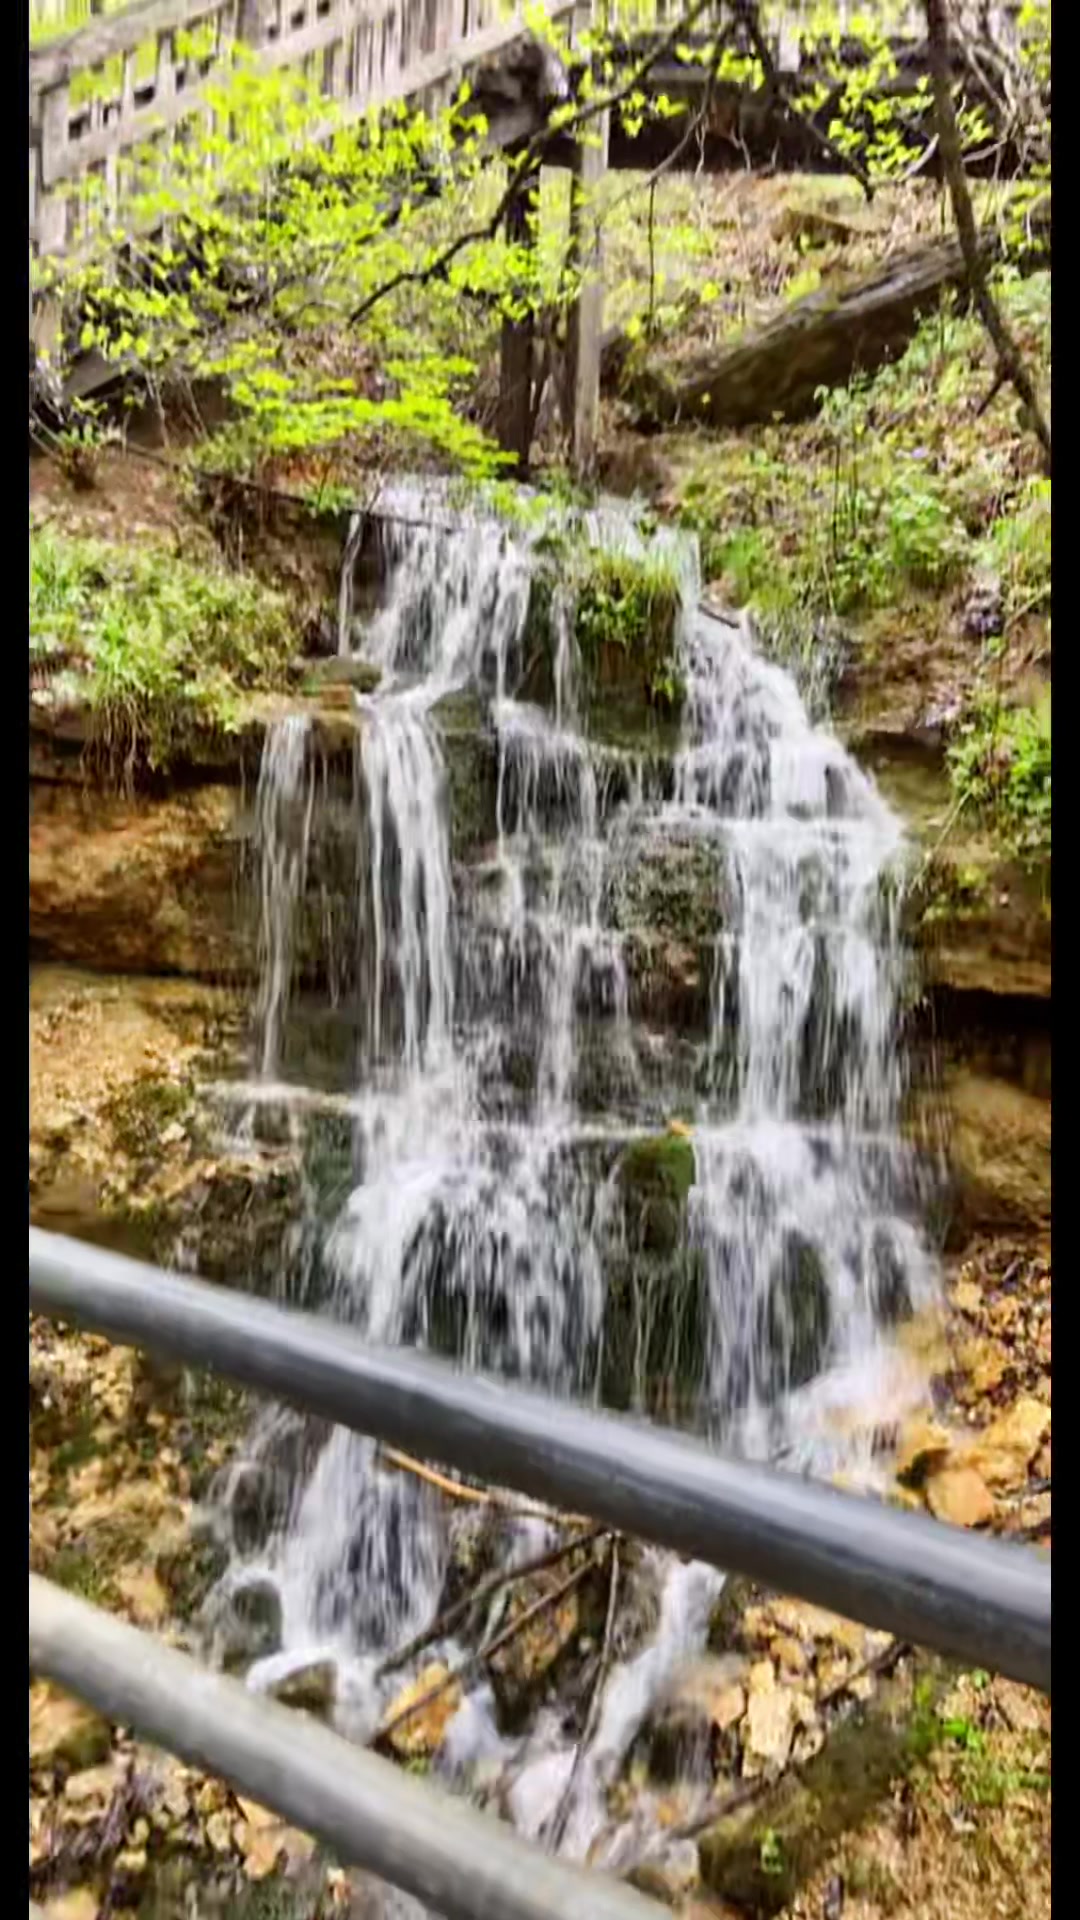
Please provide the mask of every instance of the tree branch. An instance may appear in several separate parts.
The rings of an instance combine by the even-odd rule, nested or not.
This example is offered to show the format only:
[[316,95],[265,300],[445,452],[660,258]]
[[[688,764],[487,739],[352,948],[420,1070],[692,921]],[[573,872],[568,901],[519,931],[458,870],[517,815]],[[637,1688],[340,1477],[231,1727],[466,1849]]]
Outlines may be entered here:
[[999,370],[1018,393],[1026,418],[1042,446],[1047,474],[1051,469],[1051,435],[1033,379],[990,290],[986,266],[979,244],[952,96],[947,0],[925,0],[929,51],[942,170],[947,183],[972,298],[997,355]]
[[788,95],[782,76],[778,73],[761,29],[757,0],[737,0],[739,18],[744,25],[754,50],[763,67],[767,83],[786,113],[804,129],[817,146],[857,180],[868,203],[873,199],[873,186],[866,171],[854,156],[845,154],[809,117],[800,112]]
[[449,265],[466,248],[494,237],[523,184],[542,162],[543,152],[553,139],[564,139],[627,98],[649,74],[651,68],[673,51],[689,30],[712,6],[715,0],[695,0],[666,36],[636,64],[622,84],[615,90],[581,103],[570,117],[553,127],[548,123],[531,136],[509,169],[506,186],[491,216],[454,238],[436,257],[421,268],[402,269],[365,298],[349,317],[349,325],[357,325],[377,304],[405,285],[427,285],[431,280],[445,277]]

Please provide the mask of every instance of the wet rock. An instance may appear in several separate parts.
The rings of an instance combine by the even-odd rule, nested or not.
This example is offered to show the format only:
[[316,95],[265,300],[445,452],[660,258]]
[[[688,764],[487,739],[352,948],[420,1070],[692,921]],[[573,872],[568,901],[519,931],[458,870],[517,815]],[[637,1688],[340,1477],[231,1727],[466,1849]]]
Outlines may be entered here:
[[632,1408],[677,1420],[691,1414],[704,1384],[709,1321],[708,1289],[703,1263],[693,1250],[679,1249],[669,1255],[635,1254],[609,1257],[605,1263],[606,1289],[602,1338],[601,1396],[606,1407],[618,1410]]
[[713,942],[691,943],[677,934],[669,935],[635,926],[624,937],[624,953],[627,970],[629,1009],[632,1018],[658,1026],[669,1027],[685,1035],[703,1035],[708,1029],[714,961]]
[[738,1654],[702,1657],[679,1672],[654,1718],[649,1734],[648,1761],[650,1777],[666,1783],[696,1777],[710,1780],[717,1769],[725,1743],[724,1738],[745,1713],[747,1700],[746,1681],[748,1662]]
[[982,1477],[971,1467],[945,1467],[928,1476],[925,1488],[926,1503],[936,1518],[957,1526],[976,1527],[988,1524],[994,1518],[995,1502]]
[[495,838],[498,773],[498,746],[486,705],[479,696],[469,691],[447,695],[432,707],[430,717],[438,735],[444,759],[449,813],[451,857],[456,861],[464,860]]
[[[557,1600],[537,1611],[489,1660],[488,1665],[502,1726],[510,1731],[523,1725],[529,1715],[554,1686],[570,1685],[568,1678],[595,1659],[590,1647],[582,1652],[582,1641],[594,1643],[603,1630],[608,1592],[607,1568],[596,1560],[578,1583]],[[522,1618],[543,1596],[553,1594],[567,1578],[573,1561],[565,1561],[517,1584],[512,1591],[504,1621],[504,1630]]]
[[804,1385],[821,1370],[831,1335],[832,1315],[830,1295],[821,1259],[814,1247],[795,1232],[787,1237],[782,1255],[770,1279],[761,1328],[760,1385],[769,1396]]
[[275,1584],[268,1579],[256,1579],[234,1588],[229,1594],[216,1597],[214,1627],[215,1649],[222,1664],[228,1671],[235,1671],[280,1651],[282,1635],[282,1608],[280,1595]]
[[378,687],[382,678],[382,668],[375,663],[352,655],[336,655],[314,661],[307,660],[297,663],[305,677],[302,691],[306,693],[320,693],[330,686],[342,686],[363,694],[371,693]]
[[921,1417],[909,1423],[902,1431],[895,1461],[896,1475],[901,1484],[914,1488],[922,1487],[929,1473],[941,1468],[947,1460],[953,1445],[953,1436],[941,1423]]
[[654,1858],[640,1864],[628,1876],[629,1883],[642,1892],[671,1905],[685,1898],[698,1886],[700,1879],[700,1866],[696,1844],[690,1840],[671,1842]]
[[697,1174],[693,1144],[681,1135],[671,1132],[654,1138],[634,1142],[626,1148],[619,1167],[619,1180],[624,1199],[624,1215],[628,1244],[644,1252],[671,1254],[682,1239],[686,1200]]
[[715,845],[700,836],[659,833],[638,839],[611,877],[607,907],[612,925],[621,930],[640,929],[676,937],[682,944],[713,940],[722,925],[725,914],[722,865]]
[[333,1661],[318,1661],[297,1669],[283,1677],[270,1688],[270,1692],[282,1705],[323,1718],[329,1718],[333,1711],[337,1692],[337,1668]]

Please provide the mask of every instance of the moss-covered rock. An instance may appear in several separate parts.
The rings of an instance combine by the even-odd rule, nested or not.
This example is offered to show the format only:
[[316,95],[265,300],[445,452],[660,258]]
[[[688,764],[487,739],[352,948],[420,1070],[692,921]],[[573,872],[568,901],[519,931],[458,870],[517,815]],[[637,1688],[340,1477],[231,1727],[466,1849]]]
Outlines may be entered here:
[[715,843],[701,836],[658,833],[638,839],[610,878],[605,906],[612,925],[623,931],[640,929],[656,931],[688,943],[712,940],[721,929],[725,917],[722,863]]
[[637,1252],[670,1255],[682,1241],[687,1197],[696,1177],[695,1154],[690,1140],[680,1133],[671,1131],[656,1137],[632,1142],[625,1150],[618,1169],[628,1247]]
[[762,1325],[762,1388],[769,1394],[803,1386],[821,1370],[831,1333],[832,1317],[829,1290],[821,1259],[815,1248],[796,1232],[789,1235],[770,1278]]
[[731,1814],[706,1832],[699,1841],[703,1879],[711,1891],[759,1916],[785,1910],[798,1889],[841,1834],[858,1826],[921,1752],[930,1700],[946,1684],[944,1664],[923,1656],[916,1666],[883,1683],[874,1698],[848,1720],[832,1728],[821,1750],[749,1807]]
[[486,705],[478,694],[466,691],[449,694],[432,706],[431,717],[440,741],[445,767],[449,813],[451,857],[463,861],[495,837],[498,772],[498,746]]
[[382,668],[375,663],[350,654],[333,656],[321,660],[296,662],[303,676],[301,690],[305,694],[320,694],[330,687],[345,687],[362,694],[369,694],[376,690],[382,678]]
[[570,678],[576,685],[577,701],[591,736],[618,745],[655,744],[658,730],[669,730],[673,743],[685,694],[677,643],[680,590],[675,574],[662,559],[638,557],[580,543],[555,542],[533,573],[523,653],[522,697],[547,705],[554,703],[561,622],[571,622]]
[[631,1408],[681,1422],[691,1418],[704,1382],[708,1335],[708,1292],[702,1261],[692,1252],[681,1249],[672,1255],[640,1254],[609,1260],[606,1267],[607,1289],[604,1308],[600,1386],[603,1404],[617,1412]]

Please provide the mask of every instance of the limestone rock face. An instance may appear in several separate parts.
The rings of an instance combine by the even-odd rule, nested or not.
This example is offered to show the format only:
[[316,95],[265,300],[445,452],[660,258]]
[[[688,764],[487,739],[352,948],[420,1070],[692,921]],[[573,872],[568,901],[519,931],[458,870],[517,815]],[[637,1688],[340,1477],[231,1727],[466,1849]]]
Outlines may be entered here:
[[204,786],[155,800],[142,796],[131,800],[79,786],[38,784],[32,789],[30,835],[30,934],[32,946],[42,958],[117,972],[168,973],[227,979],[250,970],[254,957],[239,927],[235,895],[236,847],[236,794],[226,786]]

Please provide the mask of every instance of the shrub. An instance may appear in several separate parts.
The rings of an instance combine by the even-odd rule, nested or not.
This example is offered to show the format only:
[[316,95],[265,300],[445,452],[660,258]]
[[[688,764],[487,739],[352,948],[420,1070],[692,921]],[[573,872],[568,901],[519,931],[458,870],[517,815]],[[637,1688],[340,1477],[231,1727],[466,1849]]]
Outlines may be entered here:
[[159,545],[128,547],[45,532],[30,536],[30,660],[60,662],[68,667],[66,692],[88,704],[94,718],[94,744],[109,769],[129,780],[141,769],[159,770],[190,748],[199,734],[233,731],[238,724],[240,698],[245,689],[282,684],[290,651],[291,630],[285,600],[250,577],[214,565],[181,560]]
[[1020,856],[1032,860],[1049,855],[1051,844],[1051,705],[1049,691],[1037,706],[1006,709],[985,701],[979,703],[962,726],[949,754],[950,772],[957,800],[971,804],[1000,832],[1008,845]]

